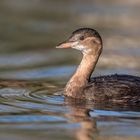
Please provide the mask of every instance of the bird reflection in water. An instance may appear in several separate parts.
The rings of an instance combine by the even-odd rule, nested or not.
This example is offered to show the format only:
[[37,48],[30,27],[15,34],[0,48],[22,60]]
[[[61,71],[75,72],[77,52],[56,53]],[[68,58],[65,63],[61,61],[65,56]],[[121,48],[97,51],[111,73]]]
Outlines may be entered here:
[[93,140],[93,138],[95,138],[98,133],[98,132],[96,124],[96,118],[92,118],[90,115],[90,112],[93,107],[93,104],[88,104],[82,100],[75,100],[70,98],[66,98],[65,101],[65,102],[68,106],[70,110],[68,114],[65,115],[69,118],[70,122],[75,123],[79,123],[80,125],[80,126],[75,132],[75,136],[77,140]]

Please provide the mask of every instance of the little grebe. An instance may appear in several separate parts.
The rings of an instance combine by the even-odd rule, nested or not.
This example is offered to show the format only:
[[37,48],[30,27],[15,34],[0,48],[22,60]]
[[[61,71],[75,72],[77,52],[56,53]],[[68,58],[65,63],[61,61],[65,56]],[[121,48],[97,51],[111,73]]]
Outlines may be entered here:
[[67,84],[65,88],[64,95],[74,98],[79,99],[86,99],[96,101],[94,102],[100,101],[104,101],[116,103],[133,103],[135,104],[140,103],[140,77],[133,76],[127,75],[116,75],[118,74],[113,75],[103,76],[92,78],[90,78],[91,75],[95,67],[100,55],[102,51],[103,46],[101,37],[97,31],[93,29],[89,28],[80,28],[72,33],[72,36],[66,41],[57,46],[56,48],[73,48],[81,51],[83,55],[83,58],[79,66],[74,74]]

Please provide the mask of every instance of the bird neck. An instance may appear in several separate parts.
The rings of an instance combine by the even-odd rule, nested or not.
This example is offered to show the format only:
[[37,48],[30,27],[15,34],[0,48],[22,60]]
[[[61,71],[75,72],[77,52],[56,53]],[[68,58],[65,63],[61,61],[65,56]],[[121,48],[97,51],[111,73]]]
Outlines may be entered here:
[[95,55],[91,54],[83,54],[83,58],[75,73],[74,74],[67,84],[65,88],[65,92],[64,94],[68,96],[76,96],[80,91],[80,93],[83,92],[84,88],[85,88],[90,80],[90,77],[95,67],[99,57],[99,53],[98,55],[93,54]]
[[96,56],[90,55],[83,55],[83,58],[81,62],[76,71],[70,80],[71,82],[71,80],[74,81],[74,79],[79,79],[81,82],[82,84],[82,80],[84,83],[84,81],[88,82],[90,79],[90,77],[95,67],[97,62],[97,58],[94,57]]

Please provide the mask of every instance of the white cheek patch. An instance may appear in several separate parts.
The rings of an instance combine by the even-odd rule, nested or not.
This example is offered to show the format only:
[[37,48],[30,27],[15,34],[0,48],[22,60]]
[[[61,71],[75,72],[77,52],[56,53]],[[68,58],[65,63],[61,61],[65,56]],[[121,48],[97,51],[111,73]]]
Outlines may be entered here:
[[85,50],[85,46],[78,44],[78,42],[74,42],[72,45],[72,48],[82,51],[84,51]]

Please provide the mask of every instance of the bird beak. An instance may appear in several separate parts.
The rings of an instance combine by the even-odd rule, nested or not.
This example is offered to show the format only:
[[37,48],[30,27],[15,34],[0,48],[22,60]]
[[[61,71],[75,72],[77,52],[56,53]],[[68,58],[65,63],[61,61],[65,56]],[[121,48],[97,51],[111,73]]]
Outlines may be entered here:
[[72,42],[65,42],[61,43],[57,46],[55,47],[58,48],[71,48],[72,46]]

